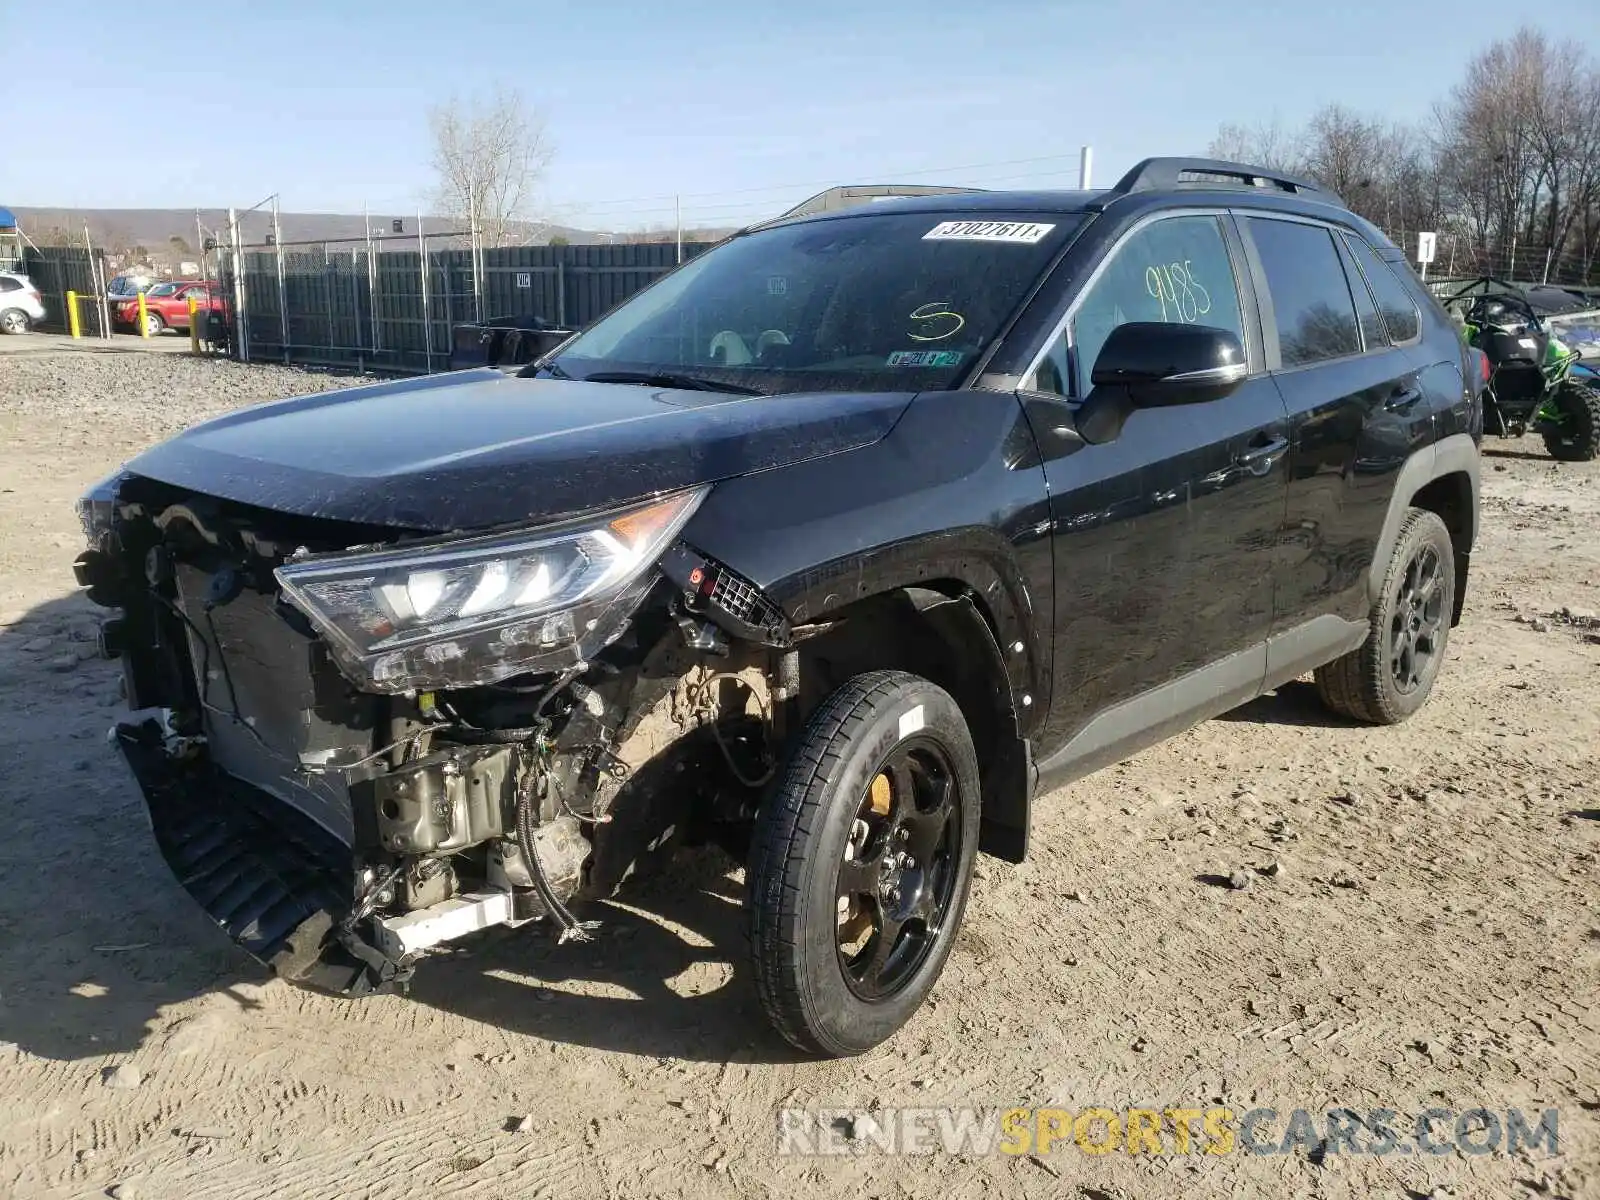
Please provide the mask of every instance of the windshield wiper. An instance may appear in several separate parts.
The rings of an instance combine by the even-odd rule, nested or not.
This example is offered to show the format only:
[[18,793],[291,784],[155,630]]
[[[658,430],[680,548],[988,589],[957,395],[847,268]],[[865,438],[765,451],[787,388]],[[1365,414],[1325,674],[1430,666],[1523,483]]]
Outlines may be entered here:
[[671,372],[618,370],[595,372],[584,377],[585,381],[595,382],[643,385],[684,390],[695,390],[754,396],[765,394],[761,390],[698,375]]

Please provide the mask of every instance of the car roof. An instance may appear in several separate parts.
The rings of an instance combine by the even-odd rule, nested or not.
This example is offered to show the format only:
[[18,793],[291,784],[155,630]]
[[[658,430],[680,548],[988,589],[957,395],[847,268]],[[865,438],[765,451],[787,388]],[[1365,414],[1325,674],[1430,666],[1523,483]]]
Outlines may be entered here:
[[953,216],[1007,213],[1080,214],[1171,207],[1176,200],[1186,204],[1211,202],[1222,205],[1336,218],[1357,228],[1376,245],[1392,245],[1381,232],[1348,209],[1336,194],[1311,180],[1287,174],[1278,169],[1221,160],[1190,158],[1150,158],[1139,163],[1107,190],[990,190],[883,184],[837,187],[813,197],[778,217],[751,227],[755,229],[794,222],[828,220],[878,213],[920,213]]
[[1068,214],[1089,211],[1107,194],[1101,191],[1034,190],[1005,191],[974,190],[931,195],[882,198],[868,204],[811,214],[799,219],[825,219],[881,212],[928,213],[979,213],[1024,211]]
[[1335,221],[1353,229],[1374,246],[1394,250],[1394,244],[1381,230],[1347,208],[1331,193],[1294,194],[1245,185],[1187,186],[1142,190],[1135,193],[1072,190],[978,191],[877,200],[870,204],[793,216],[785,215],[750,227],[746,232],[779,226],[888,214],[923,214],[954,218],[987,214],[1088,215],[1114,212],[1130,216],[1179,205],[1204,205],[1282,213]]

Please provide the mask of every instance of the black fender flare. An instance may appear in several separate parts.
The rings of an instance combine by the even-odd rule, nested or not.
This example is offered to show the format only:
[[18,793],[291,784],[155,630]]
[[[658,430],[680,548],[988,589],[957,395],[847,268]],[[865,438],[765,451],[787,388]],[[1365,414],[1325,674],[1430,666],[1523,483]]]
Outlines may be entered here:
[[1009,693],[1005,700],[1014,717],[1018,736],[1031,736],[1049,705],[1052,613],[1038,614],[1011,545],[997,531],[979,526],[968,526],[856,552],[775,582],[766,591],[796,626],[827,620],[831,613],[871,596],[902,589],[928,589],[968,597],[987,628]]
[[1026,857],[1033,795],[1037,779],[1030,737],[1048,702],[1049,641],[1040,636],[1051,625],[1034,617],[1028,590],[1011,564],[1010,546],[992,532],[967,529],[863,553],[837,563],[849,571],[813,571],[776,589],[779,601],[796,625],[823,620],[857,602],[894,592],[936,594],[946,597],[919,607],[923,621],[944,646],[962,649],[949,655],[942,671],[925,672],[955,692],[964,709],[979,709],[993,722],[981,766],[983,785],[979,850],[1017,864]]
[[1466,475],[1471,498],[1461,514],[1464,525],[1462,543],[1455,546],[1458,562],[1470,554],[1478,529],[1480,486],[1480,462],[1478,445],[1468,433],[1456,433],[1437,441],[1413,453],[1397,472],[1387,511],[1375,547],[1367,578],[1369,600],[1374,603],[1379,599],[1385,574],[1408,509],[1420,493],[1434,481],[1456,474]]
[[[1029,734],[1047,696],[1035,673],[1047,670],[1048,645],[1033,646],[1041,624],[1031,618],[1031,597],[1017,572],[1006,572],[1010,547],[995,535],[962,536],[967,530],[844,557],[757,591],[782,610],[798,635],[809,625],[826,625],[836,616],[847,619],[876,600],[894,597],[907,606],[904,619],[916,622],[920,649],[886,664],[920,674],[950,691],[967,714],[980,747],[982,782],[979,850],[1008,861],[1021,862],[1026,854],[1032,796],[1037,778]],[[686,561],[704,562],[697,551],[685,546]],[[729,628],[736,637],[747,637],[747,630]]]
[[1021,863],[1026,856],[1031,816],[1031,803],[1037,774],[1033,761],[1031,741],[1020,733],[1016,710],[1003,693],[998,694],[983,685],[1005,675],[1005,655],[991,627],[969,594],[934,604],[923,610],[923,617],[946,645],[968,645],[975,652],[969,661],[977,668],[978,678],[970,680],[959,698],[970,704],[981,703],[979,696],[987,692],[996,722],[986,761],[981,762],[982,792],[979,850],[1009,862]]

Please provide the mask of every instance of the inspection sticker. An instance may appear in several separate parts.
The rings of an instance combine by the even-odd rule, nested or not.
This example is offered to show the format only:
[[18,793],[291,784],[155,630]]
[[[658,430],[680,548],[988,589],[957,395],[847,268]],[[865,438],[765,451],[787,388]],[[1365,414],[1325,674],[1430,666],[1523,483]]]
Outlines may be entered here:
[[954,220],[941,222],[923,236],[923,240],[962,240],[1004,242],[1030,245],[1038,243],[1055,228],[1054,223]]
[[921,351],[899,351],[890,353],[887,358],[887,365],[893,367],[953,367],[959,365],[964,356],[962,352],[923,350]]

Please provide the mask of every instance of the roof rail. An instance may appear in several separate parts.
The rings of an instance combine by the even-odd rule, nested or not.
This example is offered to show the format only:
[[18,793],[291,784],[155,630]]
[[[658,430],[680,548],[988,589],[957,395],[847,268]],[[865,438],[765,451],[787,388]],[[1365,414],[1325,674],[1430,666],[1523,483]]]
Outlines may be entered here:
[[[1216,186],[1220,184],[1256,188],[1272,188],[1293,194],[1310,193],[1342,203],[1337,195],[1321,184],[1268,167],[1204,158],[1157,157],[1146,159],[1134,166],[1111,190],[1116,195],[1150,190]],[[1210,178],[1185,178],[1186,175]]]
[[776,217],[762,223],[844,209],[871,202],[880,198],[925,196],[979,192],[985,189],[957,186],[903,184],[878,184],[841,186],[833,187],[812,197]]

